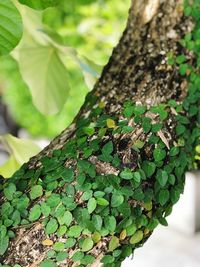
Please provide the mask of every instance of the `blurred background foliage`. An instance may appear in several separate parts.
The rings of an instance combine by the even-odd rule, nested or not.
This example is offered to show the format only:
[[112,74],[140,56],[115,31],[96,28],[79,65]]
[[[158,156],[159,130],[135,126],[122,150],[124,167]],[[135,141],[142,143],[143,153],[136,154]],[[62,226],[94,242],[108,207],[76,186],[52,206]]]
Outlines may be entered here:
[[[79,54],[87,58],[97,64],[101,66],[100,69],[107,63],[113,47],[116,45],[125,26],[130,0],[119,1],[115,0],[61,0],[57,7],[45,9],[42,13],[42,20],[49,33],[59,42],[69,47],[75,48]],[[71,86],[70,95],[63,108],[58,114],[52,115],[42,115],[33,104],[30,92],[27,86],[24,82],[20,74],[19,68],[17,63],[12,56],[2,56],[0,62],[0,90],[1,98],[6,107],[9,111],[11,116],[19,127],[25,129],[32,137],[43,138],[52,138],[61,132],[71,122],[78,111],[84,100],[85,96],[89,89],[85,82],[81,73],[72,60],[68,62],[68,68],[69,82]]]

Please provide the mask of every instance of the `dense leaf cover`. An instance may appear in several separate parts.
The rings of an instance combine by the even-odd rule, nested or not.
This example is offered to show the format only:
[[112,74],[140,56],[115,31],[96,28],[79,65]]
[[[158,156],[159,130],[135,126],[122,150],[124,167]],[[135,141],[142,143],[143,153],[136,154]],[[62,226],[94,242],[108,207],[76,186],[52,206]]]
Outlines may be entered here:
[[[105,244],[107,253],[101,260],[104,266],[120,266],[122,261],[145,242],[158,224],[167,225],[166,217],[170,214],[173,205],[179,200],[179,196],[183,192],[185,172],[193,167],[194,147],[199,143],[200,131],[200,105],[199,42],[200,38],[199,31],[200,14],[199,1],[195,1],[192,7],[187,4],[185,9],[186,15],[192,15],[196,23],[194,30],[181,41],[182,45],[193,52],[196,56],[196,61],[192,66],[186,56],[181,55],[176,58],[169,56],[169,64],[179,64],[180,74],[188,77],[188,94],[182,104],[172,100],[165,104],[149,107],[137,105],[131,101],[125,102],[119,118],[106,113],[106,105],[98,101],[98,97],[90,93],[87,97],[86,102],[91,111],[88,117],[81,117],[76,123],[76,129],[74,137],[68,141],[62,149],[53,151],[52,157],[45,157],[41,159],[41,166],[36,169],[29,169],[27,163],[5,183],[3,190],[5,201],[1,206],[0,235],[0,256],[5,254],[10,240],[15,236],[15,228],[22,225],[31,225],[38,220],[42,222],[47,238],[42,245],[49,245],[49,250],[46,258],[39,267],[56,266],[70,257],[73,262],[77,262],[79,267],[91,264],[95,259],[94,251],[100,241]],[[137,128],[141,128],[146,138],[132,140],[131,148],[135,155],[134,164],[123,164],[118,149],[126,149],[125,141],[120,148],[115,144],[116,136],[126,136]],[[176,122],[176,134],[170,142],[162,138],[160,134],[166,130],[171,119]],[[113,169],[112,172],[98,173],[98,163]],[[96,164],[91,162],[92,157],[96,159]],[[57,239],[55,243],[51,241],[56,235]],[[70,165],[64,166],[68,160]]]

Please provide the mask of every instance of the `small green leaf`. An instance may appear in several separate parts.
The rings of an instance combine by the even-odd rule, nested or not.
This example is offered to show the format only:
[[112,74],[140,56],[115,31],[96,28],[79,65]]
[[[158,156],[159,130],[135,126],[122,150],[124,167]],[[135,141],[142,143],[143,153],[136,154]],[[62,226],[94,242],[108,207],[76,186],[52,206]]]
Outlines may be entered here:
[[44,201],[41,205],[41,210],[42,214],[46,217],[48,217],[51,211],[51,209]]
[[176,204],[178,201],[180,197],[180,191],[175,189],[172,189],[171,191],[170,198],[173,204]]
[[166,156],[166,151],[164,149],[156,148],[155,150],[154,148],[153,154],[155,161],[162,161]]
[[61,225],[66,224],[64,225],[69,226],[71,223],[73,219],[72,213],[69,211],[65,211],[63,215],[59,217],[58,216],[58,220],[60,224]]
[[88,202],[87,206],[89,214],[90,214],[95,210],[97,206],[97,202],[95,198],[91,198]]
[[92,239],[93,238],[88,238],[90,237],[86,238],[85,238],[81,246],[83,252],[85,252],[90,251],[93,247],[94,243]]
[[95,257],[91,255],[85,255],[85,257],[81,260],[81,264],[83,264],[85,266],[91,265],[95,260]]
[[152,125],[151,121],[152,121],[150,118],[146,117],[144,117],[142,121],[142,127],[145,133],[148,133],[151,129]]
[[65,247],[64,243],[60,242],[55,242],[55,243],[53,247],[54,250],[57,251],[63,251]]
[[48,199],[47,198],[46,204],[50,207],[52,208],[55,207],[61,202],[60,195],[58,194],[53,193],[53,195],[52,193]]
[[162,124],[153,124],[152,127],[152,132],[155,133],[162,129]]
[[0,234],[0,255],[2,256],[6,251],[8,247],[9,243],[9,237],[7,236],[3,236],[3,238]]
[[109,244],[109,251],[114,251],[119,245],[119,238],[115,236],[113,236],[110,241]]
[[162,187],[164,187],[166,184],[168,180],[168,173],[166,171],[160,170],[157,172],[156,178],[159,183],[161,186]]
[[166,219],[162,217],[163,218],[159,218],[159,223],[164,226],[168,226],[168,223]]
[[77,241],[73,238],[68,238],[65,244],[65,245],[66,248],[70,248],[74,246],[76,242]]
[[82,231],[82,228],[78,225],[73,225],[75,226],[71,226],[68,231],[67,234],[70,238],[71,237],[78,238],[80,235]]
[[43,189],[41,185],[36,185],[32,187],[30,193],[30,198],[33,200],[43,195]]
[[133,178],[133,174],[130,169],[127,168],[125,169],[120,173],[120,177],[127,180],[131,180]]
[[107,255],[103,257],[101,261],[103,264],[110,264],[114,262],[115,258],[114,257],[110,255]]
[[102,153],[106,155],[110,155],[113,151],[113,145],[112,141],[110,141],[104,145],[102,149]]
[[87,190],[89,191],[84,192],[82,196],[81,195],[81,200],[85,201],[89,200],[92,196],[93,194],[92,190]]
[[135,182],[140,183],[142,178],[140,173],[138,172],[134,172],[133,174],[133,178]]
[[67,231],[67,227],[64,225],[63,225],[59,227],[57,231],[57,235],[58,237],[62,237],[66,232]]
[[177,135],[181,135],[186,131],[186,127],[180,124],[179,123],[176,127],[176,133]]
[[180,64],[179,71],[182,76],[186,75],[188,68],[189,67],[188,64]]
[[35,221],[39,219],[41,215],[41,209],[40,205],[37,204],[34,206],[33,207],[30,211],[29,218],[30,221]]
[[138,231],[132,236],[130,240],[130,244],[136,244],[140,242],[141,240],[142,242],[143,236],[144,236],[143,231],[140,230]]
[[172,173],[171,175],[170,173],[169,178],[168,180],[171,185],[174,185],[175,184],[176,178]]
[[107,229],[112,233],[115,231],[116,227],[116,220],[114,216],[108,216],[104,219],[104,223],[106,228]]
[[84,258],[84,253],[80,251],[78,251],[74,253],[72,257],[72,260],[75,262],[79,261]]
[[124,112],[123,112],[125,117],[128,118],[129,118],[133,115],[134,111],[134,106],[132,104],[128,103],[124,105],[126,106],[125,107]]
[[178,148],[180,147],[174,147],[170,149],[169,155],[172,156],[177,156],[175,155],[179,154],[180,149]]
[[156,228],[159,223],[158,219],[152,218],[147,227],[150,231],[152,231]]
[[42,262],[40,265],[40,267],[56,267],[56,264],[52,261],[53,260],[47,259],[43,261]]
[[46,234],[50,235],[51,234],[55,233],[58,228],[58,224],[56,219],[53,218],[51,219],[50,220],[47,224],[45,230]]
[[5,197],[9,200],[12,200],[13,199],[13,195],[14,195],[16,191],[16,187],[15,184],[11,183],[10,182],[6,188],[5,186],[4,193]]
[[3,215],[9,216],[13,211],[15,209],[11,206],[10,202],[4,202],[1,207],[1,211]]
[[87,176],[83,173],[80,173],[77,177],[77,182],[79,185],[83,185],[85,181],[86,177]]
[[92,217],[92,221],[97,231],[100,231],[101,230],[103,221],[101,216],[99,215],[93,215]]
[[127,236],[131,236],[134,235],[137,229],[137,228],[135,224],[133,224],[129,225],[126,229],[126,234]]
[[145,173],[148,178],[152,176],[154,173],[156,169],[156,167],[155,163],[148,161],[143,161],[142,165],[142,169],[143,169]]
[[97,198],[97,204],[101,206],[108,206],[109,204],[109,203],[106,199],[102,198]]
[[163,206],[166,204],[169,199],[170,195],[168,190],[161,190],[159,193],[159,203]]
[[192,6],[189,5],[184,7],[184,12],[185,16],[190,16],[192,12]]
[[144,194],[141,188],[137,188],[134,192],[133,194],[133,198],[136,200],[140,201],[144,199]]
[[[17,210],[15,210],[14,213],[13,213],[11,218],[13,222],[13,225],[14,227],[20,224],[21,218],[20,212]],[[37,218],[39,217],[37,216],[42,213],[40,211],[39,214],[38,213],[35,208],[35,217]],[[33,208],[34,210],[35,205]]]
[[111,200],[111,206],[113,207],[117,207],[121,205],[124,201],[124,199],[123,195],[120,195],[115,193],[115,194],[112,195]]
[[187,60],[186,59],[185,55],[179,55],[178,57],[177,55],[176,62],[179,64],[183,63]]
[[83,132],[89,136],[92,136],[95,132],[95,131],[94,127],[84,127],[83,130]]
[[68,253],[63,251],[64,252],[59,252],[56,257],[56,261],[58,262],[63,261],[67,258],[68,258],[69,254]]
[[134,113],[137,117],[137,115],[141,115],[145,113],[146,109],[146,107],[141,105],[138,105],[134,107]]
[[139,140],[138,140],[134,143],[134,147],[135,147],[139,149],[143,148],[145,144],[143,141]]
[[66,168],[63,175],[62,176],[62,177],[64,181],[69,183],[73,181],[74,179],[74,173],[73,169],[69,168]]

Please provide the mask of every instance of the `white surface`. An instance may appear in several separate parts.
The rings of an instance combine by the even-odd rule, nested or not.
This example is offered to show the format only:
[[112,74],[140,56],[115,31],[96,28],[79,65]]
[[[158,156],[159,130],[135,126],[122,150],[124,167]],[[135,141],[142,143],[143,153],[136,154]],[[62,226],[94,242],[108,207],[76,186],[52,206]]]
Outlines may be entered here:
[[200,231],[200,171],[196,171],[196,178],[197,176],[196,182],[195,195],[196,193],[195,200],[196,198],[195,205],[195,222],[196,230]]
[[169,227],[165,227],[159,226],[150,238],[142,248],[135,250],[134,260],[128,259],[122,264],[122,267],[183,267],[200,267],[200,234],[196,235],[187,235],[177,231]]
[[196,231],[200,229],[200,173],[199,171],[196,171],[192,172],[188,172],[186,175],[186,182],[185,186],[184,193],[185,194],[181,195],[180,199],[173,209],[173,212],[168,219],[169,224],[173,227],[174,227],[180,231],[191,234],[196,232]]
[[171,215],[169,216],[168,221],[168,222],[171,226],[176,228],[186,233],[194,233],[195,231],[195,193],[196,181],[198,177],[193,173],[187,173],[185,187],[183,196],[182,194],[177,204],[173,207],[173,211]]

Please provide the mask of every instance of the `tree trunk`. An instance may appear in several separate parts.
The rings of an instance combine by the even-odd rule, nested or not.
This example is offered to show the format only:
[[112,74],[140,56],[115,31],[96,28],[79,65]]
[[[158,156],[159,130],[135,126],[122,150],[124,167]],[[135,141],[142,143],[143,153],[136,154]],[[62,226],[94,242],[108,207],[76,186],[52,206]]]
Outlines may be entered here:
[[[175,166],[168,170],[178,160],[184,160],[185,147],[178,145],[178,135],[175,129],[177,124],[176,117],[179,111],[173,106],[167,105],[168,101],[172,99],[177,103],[182,103],[187,94],[187,81],[185,76],[181,76],[177,66],[170,66],[167,62],[167,57],[171,52],[175,56],[186,52],[179,42],[184,35],[192,29],[193,25],[190,18],[183,16],[183,0],[132,0],[127,26],[119,43],[114,50],[110,59],[94,89],[86,98],[85,103],[72,124],[52,141],[50,145],[21,168],[4,186],[4,191],[1,197],[2,204],[1,215],[5,226],[5,203],[10,203],[16,212],[11,224],[7,221],[7,229],[15,233],[15,237],[10,238],[8,249],[2,256],[0,262],[11,266],[18,264],[31,267],[40,265],[54,245],[54,250],[67,252],[70,256],[59,262],[59,266],[88,266],[86,255],[94,256],[95,260],[92,266],[99,266],[100,262],[104,255],[111,255],[104,260],[110,266],[120,266],[123,259],[138,247],[142,246],[151,234],[157,222],[165,223],[164,217],[168,214],[172,204],[176,201],[166,196],[167,200],[163,200],[165,194],[175,195],[183,190],[184,178],[184,171],[188,168],[185,162],[182,167]],[[74,225],[80,225],[82,231],[81,235],[74,235],[76,241],[72,247],[55,247],[56,242],[66,243],[71,234],[68,229]],[[73,214],[73,220],[68,223],[62,223],[58,214],[59,207],[64,207]],[[161,176],[170,171],[170,182],[160,181],[158,186],[157,175],[163,169]],[[23,207],[19,207],[22,201],[20,193],[16,194],[12,184],[16,184],[18,192],[22,192],[29,200]],[[80,257],[80,261],[75,262],[73,254],[81,249],[84,253],[84,259]],[[46,200],[52,213],[41,211],[41,206]],[[55,231],[46,229],[50,219],[54,220]],[[170,157],[170,152],[176,146],[177,152],[176,157]],[[64,234],[57,234],[58,222],[61,226]],[[99,217],[103,218],[104,235],[101,227],[95,224],[101,224]],[[52,257],[47,266],[52,266],[53,261],[58,261]],[[37,209],[39,204],[40,210],[34,213],[33,208]],[[81,239],[88,239],[84,246]],[[58,196],[62,196],[63,206]],[[188,58],[193,59],[192,55],[188,54]],[[138,228],[135,235],[133,228]],[[64,194],[68,197],[64,202]],[[7,216],[13,216],[13,211]],[[130,188],[135,194],[131,195]],[[50,201],[52,194],[56,194]],[[158,106],[163,103],[167,106]],[[186,114],[180,110],[181,115]],[[112,259],[113,249],[115,254]],[[188,129],[192,128],[192,122]],[[72,197],[74,202],[70,203]]]

